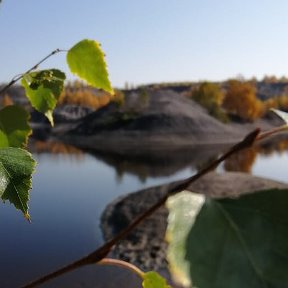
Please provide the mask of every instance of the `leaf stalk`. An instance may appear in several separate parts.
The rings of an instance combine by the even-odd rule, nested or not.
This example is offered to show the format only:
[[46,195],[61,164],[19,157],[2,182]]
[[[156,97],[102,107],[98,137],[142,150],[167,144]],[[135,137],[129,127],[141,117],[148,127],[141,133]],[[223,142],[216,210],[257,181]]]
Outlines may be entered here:
[[25,72],[21,74],[19,74],[13,77],[11,81],[0,90],[0,95],[4,94],[7,90],[17,82],[22,79],[24,75],[29,73],[35,70],[44,62],[49,58],[54,55],[61,52],[67,52],[67,50],[59,49],[57,48],[42,59],[29,69]]

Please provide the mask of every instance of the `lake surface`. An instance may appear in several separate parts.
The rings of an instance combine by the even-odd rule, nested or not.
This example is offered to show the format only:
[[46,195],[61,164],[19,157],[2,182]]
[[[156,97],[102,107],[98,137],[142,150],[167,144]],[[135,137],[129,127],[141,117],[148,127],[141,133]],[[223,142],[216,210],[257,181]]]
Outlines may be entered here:
[[[100,155],[70,151],[67,155],[57,151],[53,154],[42,149],[41,153],[33,153],[38,163],[36,172],[33,178],[33,188],[31,192],[30,211],[33,223],[29,224],[13,206],[7,203],[0,208],[0,226],[2,230],[0,240],[0,287],[7,288],[17,287],[31,280],[56,269],[94,250],[103,243],[102,233],[100,227],[100,217],[107,204],[119,196],[147,187],[156,185],[187,177],[194,173],[203,163],[192,161],[200,155],[197,151],[183,155],[183,161],[173,161],[169,156],[157,159],[126,159],[122,156],[118,158],[107,155]],[[231,166],[236,165],[235,170],[244,170],[255,175],[266,177],[288,183],[288,151],[285,147],[275,152],[257,154],[255,150],[237,158],[230,163],[226,163],[220,167],[218,171],[233,170]],[[121,280],[125,284],[125,272],[121,273],[108,267],[95,266],[81,269],[40,287],[120,287]],[[215,157],[219,150],[207,146],[205,162]],[[132,284],[135,277],[128,274]],[[127,285],[122,287],[131,287]]]

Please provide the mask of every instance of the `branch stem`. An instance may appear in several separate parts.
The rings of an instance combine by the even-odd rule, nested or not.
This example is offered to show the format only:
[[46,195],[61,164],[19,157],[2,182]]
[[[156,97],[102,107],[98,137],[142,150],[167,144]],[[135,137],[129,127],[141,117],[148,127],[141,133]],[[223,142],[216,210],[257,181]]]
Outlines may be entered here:
[[21,74],[19,74],[12,78],[12,80],[0,90],[0,95],[4,94],[9,88],[21,79],[22,79],[24,75],[29,73],[33,71],[34,70],[36,70],[39,66],[40,65],[49,58],[54,55],[61,52],[67,52],[67,50],[57,49],[56,49],[50,53],[42,59],[32,67],[25,72]]
[[161,198],[153,205],[141,214],[125,228],[113,238],[100,247],[90,254],[78,260],[73,263],[63,267],[30,283],[21,287],[22,288],[32,288],[51,280],[59,276],[83,266],[96,263],[102,260],[109,253],[113,246],[129,234],[136,227],[142,222],[150,216],[166,202],[169,196],[176,194],[188,188],[190,184],[191,184],[209,172],[216,167],[222,162],[233,154],[250,147],[253,145],[259,136],[260,132],[260,129],[256,129],[250,133],[240,142],[231,147],[227,152],[201,170],[196,174],[186,179],[179,181],[168,187],[165,195]]
[[288,125],[286,124],[281,126],[280,126],[267,131],[265,131],[261,133],[257,136],[257,141],[264,139],[271,136],[288,130]]
[[101,265],[112,265],[121,267],[129,270],[140,277],[142,280],[143,278],[145,273],[136,266],[128,262],[122,260],[109,258],[105,258],[103,259],[96,264]]

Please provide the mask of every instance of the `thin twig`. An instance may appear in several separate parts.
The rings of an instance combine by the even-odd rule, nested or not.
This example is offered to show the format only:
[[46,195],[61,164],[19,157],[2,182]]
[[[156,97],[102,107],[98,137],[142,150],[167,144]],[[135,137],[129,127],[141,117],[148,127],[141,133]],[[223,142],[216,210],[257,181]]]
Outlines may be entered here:
[[257,136],[257,141],[264,139],[271,136],[288,130],[288,125],[286,124],[283,125],[278,127],[276,127],[270,130],[266,131],[265,131],[261,133]]
[[11,81],[0,90],[0,95],[5,93],[8,89],[18,81],[23,78],[24,75],[29,73],[38,68],[40,64],[41,64],[49,58],[54,55],[61,52],[67,52],[67,50],[57,49],[56,49],[53,51],[45,57],[32,67],[25,72],[21,74],[19,74],[13,77]]
[[212,170],[229,157],[233,154],[250,147],[253,145],[259,136],[260,132],[260,129],[257,129],[247,135],[242,141],[233,146],[224,154],[201,170],[196,174],[188,178],[178,182],[170,187],[168,189],[165,195],[156,203],[147,210],[141,214],[125,228],[113,238],[102,246],[90,254],[80,259],[75,262],[64,267],[40,278],[32,282],[21,287],[22,288],[30,288],[35,287],[59,276],[83,266],[96,263],[102,260],[109,253],[113,246],[129,234],[136,227],[144,220],[150,216],[167,201],[168,197],[175,194],[180,192],[186,189],[194,182]]
[[216,168],[217,166],[231,156],[231,155],[248,148],[252,147],[257,139],[260,133],[260,129],[257,128],[246,136],[242,141],[238,143],[231,147],[228,151],[198,172],[194,175],[182,181],[182,183],[177,185],[174,189],[171,189],[171,191],[168,191],[169,196],[176,194],[186,189],[194,182]]
[[109,265],[118,266],[126,269],[129,270],[140,277],[142,280],[143,278],[145,273],[136,266],[128,262],[118,259],[109,258],[105,258],[101,260],[96,264],[101,265]]

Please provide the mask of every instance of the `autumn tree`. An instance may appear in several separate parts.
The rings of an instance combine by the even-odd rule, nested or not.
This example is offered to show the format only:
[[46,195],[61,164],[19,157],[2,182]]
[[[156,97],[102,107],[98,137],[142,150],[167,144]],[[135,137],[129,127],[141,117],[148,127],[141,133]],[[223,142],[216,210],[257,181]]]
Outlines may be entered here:
[[265,83],[277,83],[278,81],[277,77],[274,75],[266,75],[264,76],[262,81]]
[[228,119],[226,115],[222,110],[221,106],[223,99],[224,95],[222,89],[221,91],[221,87],[217,84],[209,82],[203,82],[197,87],[192,90],[191,94],[191,98],[202,106],[205,107],[210,115],[226,123]]
[[243,119],[251,121],[261,116],[262,112],[262,103],[256,96],[256,88],[252,83],[248,82],[243,82],[236,80],[230,80],[228,83],[225,97],[223,102],[223,106],[229,113],[237,115]]
[[219,85],[214,83],[208,82],[204,82],[199,85],[199,86],[192,90],[191,96],[193,100],[194,100],[209,110],[214,104],[220,105],[223,99],[223,93],[221,90]]
[[115,99],[124,102],[124,99],[121,99],[120,91],[114,91],[114,94],[111,94],[104,91],[93,88],[87,85],[80,81],[76,81],[72,82],[68,82],[58,102],[61,105],[70,104],[82,106],[90,107],[94,109],[98,109],[106,105]]

